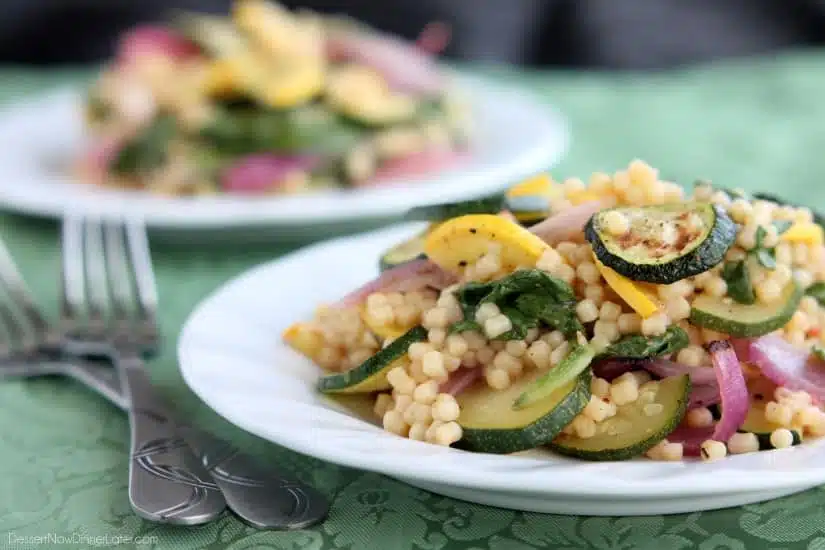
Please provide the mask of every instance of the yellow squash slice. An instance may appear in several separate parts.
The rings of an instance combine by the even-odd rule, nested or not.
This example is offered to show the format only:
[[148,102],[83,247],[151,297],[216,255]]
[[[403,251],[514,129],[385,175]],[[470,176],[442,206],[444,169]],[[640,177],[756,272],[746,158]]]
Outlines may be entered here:
[[533,268],[538,259],[549,246],[541,239],[516,223],[497,215],[481,214],[462,216],[448,220],[437,227],[429,234],[425,242],[425,253],[433,261],[442,268],[452,272],[461,273],[465,267],[474,263],[496,246],[500,246],[500,260],[502,268],[508,272],[520,267]]
[[564,194],[563,187],[553,181],[549,174],[545,173],[541,173],[516,184],[507,191],[507,197],[540,196],[550,199],[556,199],[563,198]]
[[649,317],[655,314],[661,307],[654,293],[641,284],[633,281],[602,264],[594,255],[593,260],[605,280],[612,289],[635,311],[643,318]]
[[781,236],[781,240],[794,243],[803,243],[813,245],[821,245],[825,240],[823,237],[823,228],[818,224],[811,222],[800,222],[794,224],[785,232]]

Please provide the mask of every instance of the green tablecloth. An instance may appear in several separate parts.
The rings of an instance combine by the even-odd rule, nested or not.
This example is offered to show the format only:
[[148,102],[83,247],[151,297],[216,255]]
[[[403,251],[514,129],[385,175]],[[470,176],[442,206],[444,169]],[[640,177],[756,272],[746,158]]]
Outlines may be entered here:
[[[333,505],[328,521],[318,528],[294,533],[257,532],[229,516],[198,529],[161,526],[140,520],[128,508],[126,486],[128,425],[122,413],[67,380],[0,383],[0,548],[24,548],[25,537],[45,537],[40,547],[50,547],[56,536],[70,544],[82,540],[103,545],[135,539],[123,547],[269,549],[326,549],[379,550],[428,549],[521,550],[537,548],[624,550],[697,548],[701,550],[780,549],[825,549],[825,492],[819,488],[776,501],[727,510],[661,517],[601,518],[555,516],[496,509],[443,498],[378,475],[342,468],[298,455],[240,432],[205,407],[185,386],[175,365],[175,339],[182,322],[197,302],[231,276],[287,251],[279,245],[192,248],[152,243],[163,306],[161,318],[166,343],[163,354],[150,368],[159,389],[183,414],[266,461],[284,466],[331,497]],[[685,183],[704,176],[728,186],[777,189],[792,199],[825,206],[825,131],[825,53],[812,53],[647,75],[482,70],[492,77],[520,83],[569,115],[574,133],[572,150],[553,174],[586,176],[593,170],[614,170],[639,156],[661,169],[664,176]],[[53,223],[0,215],[0,233],[7,240],[41,302],[54,308],[57,292],[58,253],[56,228]],[[0,72],[0,100],[15,97],[81,78],[81,72],[35,73],[10,69]]]

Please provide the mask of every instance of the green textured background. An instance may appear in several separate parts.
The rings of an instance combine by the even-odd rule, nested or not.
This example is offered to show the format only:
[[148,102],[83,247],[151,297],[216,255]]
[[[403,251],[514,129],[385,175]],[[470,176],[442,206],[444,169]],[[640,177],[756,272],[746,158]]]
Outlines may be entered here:
[[[23,548],[8,543],[22,536],[154,536],[159,548],[402,550],[406,549],[521,550],[536,548],[620,550],[696,548],[700,550],[785,549],[825,550],[825,493],[821,488],[768,503],[705,513],[627,518],[589,518],[523,513],[475,505],[440,497],[379,476],[326,464],[290,452],[241,432],[212,413],[186,388],[174,362],[176,333],[195,304],[229,277],[288,251],[278,244],[237,247],[184,247],[152,242],[163,307],[161,318],[166,344],[163,355],[150,366],[159,389],[185,415],[262,459],[288,468],[329,495],[333,504],[329,521],[316,529],[291,533],[257,532],[229,516],[198,529],[160,526],[137,519],[129,510],[126,487],[128,425],[122,413],[67,380],[40,380],[0,384],[0,548]],[[559,108],[572,120],[573,148],[553,175],[585,177],[595,170],[614,170],[639,157],[661,169],[663,177],[688,183],[701,176],[726,186],[778,190],[790,199],[825,207],[825,131],[825,54],[808,53],[651,74],[528,72],[500,69],[475,69],[479,73],[524,86]],[[56,226],[51,222],[1,215],[0,231],[45,308],[56,305],[58,263]],[[0,71],[0,100],[9,100],[69,82],[80,82],[88,71],[34,72],[8,68]]]

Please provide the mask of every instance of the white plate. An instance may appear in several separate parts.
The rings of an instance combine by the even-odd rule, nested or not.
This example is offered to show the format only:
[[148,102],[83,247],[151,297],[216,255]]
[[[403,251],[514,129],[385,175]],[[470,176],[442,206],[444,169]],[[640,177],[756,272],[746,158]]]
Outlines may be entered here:
[[280,332],[294,321],[309,318],[317,304],[333,301],[376,275],[377,257],[382,250],[421,227],[409,225],[364,235],[328,241],[256,268],[225,285],[196,308],[184,327],[179,343],[179,360],[185,381],[210,407],[241,428],[299,452],[339,464],[379,472],[436,492],[476,502],[534,511],[593,515],[678,513],[758,502],[825,483],[824,443],[807,443],[791,449],[735,456],[713,463],[690,462],[670,463],[642,460],[608,463],[587,463],[539,451],[510,456],[475,454],[400,438],[354,416],[319,396],[314,388],[320,369],[281,343]]
[[[134,191],[107,189],[77,184],[67,173],[67,165],[83,147],[84,137],[77,90],[65,90],[17,104],[0,114],[0,208],[34,215],[59,216],[68,208],[99,215],[119,216],[125,213],[142,216],[151,228],[166,230],[263,227],[320,233],[341,225],[366,220],[388,220],[401,215],[412,205],[462,199],[497,191],[524,177],[549,168],[558,161],[567,148],[568,132],[564,119],[554,110],[518,90],[474,78],[460,77],[458,81],[464,94],[469,98],[477,127],[470,159],[455,168],[415,180],[396,181],[389,187],[359,190],[325,191],[302,196],[249,198],[229,195],[197,198],[165,198]],[[281,235],[298,236],[288,230]]]

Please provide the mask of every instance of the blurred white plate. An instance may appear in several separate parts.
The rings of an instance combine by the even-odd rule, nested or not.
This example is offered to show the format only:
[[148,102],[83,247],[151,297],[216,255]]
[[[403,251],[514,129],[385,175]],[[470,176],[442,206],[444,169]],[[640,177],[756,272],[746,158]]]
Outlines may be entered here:
[[172,230],[251,228],[272,228],[285,237],[300,233],[321,234],[342,226],[370,220],[386,221],[398,217],[413,205],[475,197],[502,189],[518,180],[554,165],[565,151],[568,143],[568,127],[559,113],[518,90],[480,79],[461,77],[458,81],[463,92],[470,99],[476,122],[477,134],[470,159],[452,169],[414,180],[393,182],[391,187],[358,190],[324,191],[302,196],[249,198],[229,195],[193,198],[167,198],[134,191],[106,189],[77,183],[67,172],[71,161],[83,147],[84,139],[79,90],[63,90],[15,104],[0,114],[0,208],[32,215],[57,217],[68,208],[99,215],[119,216],[125,213],[142,216],[150,228]]
[[229,421],[254,434],[304,454],[346,466],[379,472],[434,492],[481,503],[532,511],[595,515],[625,515],[677,513],[741,505],[793,493],[825,483],[825,442],[810,442],[788,449],[734,456],[713,463],[691,462],[668,463],[644,460],[604,463],[576,461],[539,450],[507,456],[476,454],[400,438],[346,412],[314,391],[320,369],[281,343],[280,332],[294,321],[309,318],[317,304],[332,302],[376,275],[379,253],[420,227],[405,226],[321,243],[252,270],[225,285],[196,308],[185,325],[179,343],[179,359],[184,379],[199,397]]

